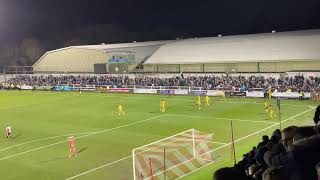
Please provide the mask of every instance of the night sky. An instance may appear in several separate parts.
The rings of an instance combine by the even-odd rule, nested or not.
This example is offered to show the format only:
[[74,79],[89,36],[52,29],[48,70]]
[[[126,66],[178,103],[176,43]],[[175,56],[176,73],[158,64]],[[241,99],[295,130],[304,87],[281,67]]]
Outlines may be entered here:
[[274,29],[278,31],[310,29],[320,28],[320,0],[192,0],[103,0],[0,0],[0,44],[11,42],[19,43],[26,38],[36,38],[48,50],[74,44],[89,44],[127,42],[168,39],[195,37],[214,36],[221,34],[225,35],[270,32]]

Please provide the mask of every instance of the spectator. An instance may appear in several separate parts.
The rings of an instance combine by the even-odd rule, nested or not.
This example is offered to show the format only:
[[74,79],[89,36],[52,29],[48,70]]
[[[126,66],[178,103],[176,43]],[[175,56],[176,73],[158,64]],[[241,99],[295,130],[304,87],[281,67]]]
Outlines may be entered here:
[[320,162],[319,162],[316,167],[318,178],[318,180],[320,180]]
[[293,138],[293,142],[295,142],[301,140],[305,138],[312,137],[310,136],[316,135],[316,132],[313,127],[309,126],[306,126],[302,127],[298,127],[295,131]]
[[286,171],[285,168],[281,167],[279,168],[270,168],[266,169],[264,173],[263,174],[262,179],[265,180],[290,180],[289,177],[289,176]]
[[257,148],[259,148],[266,145],[269,141],[269,137],[266,135],[265,134],[262,138],[262,141],[258,144]]
[[215,180],[236,180],[234,179],[241,180],[251,180],[253,179],[246,176],[246,175],[240,172],[236,169],[231,167],[225,167],[227,168],[222,168],[215,171],[213,178]]
[[293,139],[296,129],[299,127],[295,126],[290,126],[288,127],[284,129],[283,128],[282,135],[282,143],[284,147],[287,150],[285,151],[290,151],[292,146],[293,140]]
[[218,76],[214,75],[210,76],[207,75],[203,76],[188,76],[182,73],[178,76],[174,77],[168,77],[136,76],[132,77],[126,76],[117,76],[103,75],[99,76],[77,75],[61,75],[57,76],[49,75],[32,76],[26,75],[19,75],[7,81],[7,83],[11,83],[19,85],[24,84],[34,86],[50,86],[73,85],[78,85],[85,86],[89,85],[100,86],[107,86],[107,85],[119,87],[128,86],[178,86],[199,87],[205,90],[231,90],[233,91],[240,90],[244,91],[258,88],[266,91],[269,87],[280,92],[287,92],[291,91],[298,92],[320,92],[320,78],[316,77],[309,77],[297,76],[289,78],[285,77],[276,78],[272,77],[266,77],[259,75],[254,75],[246,77],[241,75],[237,76],[230,76],[229,74]]
[[320,126],[320,104],[316,109],[314,117],[314,121],[315,125]]

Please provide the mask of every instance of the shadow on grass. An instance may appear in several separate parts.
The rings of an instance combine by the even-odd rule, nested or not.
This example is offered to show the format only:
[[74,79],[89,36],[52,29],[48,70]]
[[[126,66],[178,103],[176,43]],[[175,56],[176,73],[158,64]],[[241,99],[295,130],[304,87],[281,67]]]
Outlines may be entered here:
[[[46,163],[53,162],[66,159],[69,159],[68,155],[61,157],[57,157],[47,160],[39,162],[41,164]],[[79,154],[88,149],[88,147],[83,147],[85,148],[81,148],[77,153]]]
[[13,140],[23,135],[19,133],[13,136],[12,137]]
[[44,161],[39,162],[40,164],[45,163],[53,162],[65,159],[68,159],[68,156],[65,156],[61,157],[57,157]]
[[85,148],[81,148],[77,153],[79,154],[88,149],[88,147],[83,147]]

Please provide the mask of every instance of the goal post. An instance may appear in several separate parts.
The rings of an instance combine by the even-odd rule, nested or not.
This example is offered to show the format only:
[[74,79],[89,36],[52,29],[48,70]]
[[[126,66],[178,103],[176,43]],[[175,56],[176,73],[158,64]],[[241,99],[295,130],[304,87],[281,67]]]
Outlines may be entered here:
[[132,150],[133,180],[167,180],[174,179],[178,178],[199,168],[213,161],[212,150],[212,134],[208,133],[204,133],[194,129],[190,129],[183,132],[174,135],[149,144],[143,146]]

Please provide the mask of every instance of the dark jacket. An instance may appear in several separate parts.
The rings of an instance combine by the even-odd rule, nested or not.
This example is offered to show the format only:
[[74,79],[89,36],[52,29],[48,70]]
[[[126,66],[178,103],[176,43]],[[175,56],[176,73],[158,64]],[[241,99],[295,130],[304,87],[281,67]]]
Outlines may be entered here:
[[277,168],[281,166],[285,167],[292,180],[310,180],[317,179],[317,173],[315,167],[320,160],[320,135],[317,135],[310,137],[295,143],[293,146],[293,150],[289,152],[279,153],[281,154],[275,154],[269,151],[264,154],[264,160],[268,167],[273,167]]

